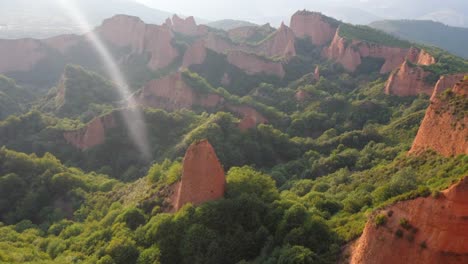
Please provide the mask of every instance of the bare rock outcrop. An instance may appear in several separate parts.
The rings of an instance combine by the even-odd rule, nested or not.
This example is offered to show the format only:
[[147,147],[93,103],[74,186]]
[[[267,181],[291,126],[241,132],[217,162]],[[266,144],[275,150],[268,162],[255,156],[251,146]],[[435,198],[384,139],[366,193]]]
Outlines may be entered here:
[[269,60],[268,59],[259,57],[258,55],[246,53],[242,51],[232,51],[227,53],[227,59],[229,63],[241,69],[250,75],[261,74],[273,75],[282,78],[285,76],[285,71],[281,62],[277,62]]
[[445,156],[453,156],[463,154],[468,154],[468,115],[464,106],[468,104],[468,80],[457,82],[450,93],[441,95],[441,94],[434,96],[423,120],[409,154],[418,154],[426,150],[433,150]]
[[172,205],[174,210],[177,211],[186,204],[200,205],[206,202],[217,200],[223,198],[225,193],[226,181],[223,167],[219,161],[214,149],[210,143],[206,140],[192,144],[186,152],[183,162],[183,169],[181,181],[175,185],[175,191],[172,198]]
[[160,69],[166,67],[174,61],[179,56],[177,49],[172,46],[173,37],[173,33],[170,28],[164,26],[152,25],[148,25],[138,18],[125,15],[118,15],[104,21],[102,25],[96,29],[97,32],[103,40],[118,47],[130,47],[133,53],[142,54],[148,53],[150,57],[148,64],[149,67],[154,70]]
[[173,15],[172,19],[167,19],[164,25],[165,26],[171,29],[175,32],[185,35],[192,36],[202,36],[207,34],[208,33],[208,29],[206,26],[202,25],[197,25],[195,20],[193,16],[190,16],[184,19],[179,17],[178,15]]
[[194,42],[186,51],[184,55],[183,60],[182,66],[183,68],[187,68],[192,65],[196,65],[203,64],[207,56],[206,43],[205,41],[201,39]]
[[428,66],[436,63],[436,62],[435,58],[424,50],[422,50],[412,47],[408,52],[407,56],[406,56],[408,60],[414,64]]
[[392,73],[387,81],[385,88],[385,93],[400,96],[412,96],[424,93],[432,96],[434,86],[424,80],[429,76],[429,73],[424,71],[422,68],[417,65],[412,64],[406,61],[397,70]]
[[319,13],[306,11],[298,11],[292,16],[290,25],[292,30],[298,38],[302,38],[307,37],[316,45],[320,46],[329,43],[333,38],[337,29],[337,25],[334,25],[326,20],[333,20]]
[[47,56],[45,46],[42,42],[38,40],[28,39],[19,39],[17,40],[0,40],[0,73],[6,73],[20,71],[28,71],[32,69],[39,61]]
[[314,71],[314,79],[317,81],[319,81],[321,76],[319,65],[318,67],[317,65]]
[[260,113],[255,109],[249,106],[243,105],[238,105],[226,104],[226,108],[230,111],[234,112],[235,113],[241,117],[241,120],[238,126],[240,130],[245,131],[254,128],[259,124],[264,124],[268,123],[268,120]]
[[431,99],[431,101],[435,100],[436,96],[448,89],[452,88],[459,82],[464,79],[465,76],[468,76],[468,73],[458,73],[460,74],[445,75],[440,77],[440,78],[436,84]]
[[106,130],[117,127],[117,124],[115,116],[115,112],[102,116],[94,119],[84,127],[78,130],[74,131],[70,131],[64,132],[63,136],[67,143],[81,150],[86,150],[93,147],[100,145],[104,143],[106,138]]
[[387,220],[383,225],[377,226],[373,219],[368,222],[362,235],[356,244],[351,257],[351,264],[368,264],[375,263],[386,264],[403,263],[426,264],[437,264],[468,263],[468,178],[465,178],[458,183],[440,194],[438,198],[430,197],[400,202],[378,213],[380,215],[385,215]]
[[267,57],[275,57],[289,59],[292,57],[296,56],[295,41],[295,35],[293,31],[283,23],[282,23],[279,29],[270,37],[264,40],[253,49],[254,52]]
[[391,47],[359,40],[349,40],[344,38],[339,35],[339,31],[338,29],[331,44],[328,48],[324,49],[324,53],[327,58],[332,59],[343,65],[345,69],[353,73],[361,63],[363,58],[369,57],[376,58],[380,58],[384,59],[384,63],[381,68],[380,73],[388,73],[399,67],[406,60],[419,65],[430,65],[435,63],[435,59],[425,51],[414,48]]

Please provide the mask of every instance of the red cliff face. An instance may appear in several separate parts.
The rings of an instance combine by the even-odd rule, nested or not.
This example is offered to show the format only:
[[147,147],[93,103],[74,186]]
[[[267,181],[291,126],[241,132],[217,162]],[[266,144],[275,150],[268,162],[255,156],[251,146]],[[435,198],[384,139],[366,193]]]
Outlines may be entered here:
[[21,39],[17,40],[0,40],[0,73],[5,73],[19,71],[28,71],[32,69],[40,60],[46,57],[46,51],[44,46],[42,42],[37,40],[29,39]]
[[253,49],[254,52],[268,57],[278,57],[288,59],[292,57],[296,56],[295,41],[295,36],[293,31],[283,23],[282,24],[279,29],[275,32],[273,36],[263,41]]
[[375,58],[383,58],[385,61],[379,73],[388,73],[399,67],[407,59],[414,64],[423,65],[430,65],[435,63],[435,59],[425,51],[414,48],[409,49],[396,47],[391,47],[369,43],[357,40],[347,40],[339,35],[339,31],[338,29],[331,44],[328,48],[324,49],[324,53],[327,58],[332,59],[343,65],[345,69],[353,73],[362,62],[362,58],[370,57]]
[[320,46],[329,43],[333,38],[338,27],[332,25],[326,21],[326,19],[323,15],[319,13],[303,11],[299,11],[292,16],[290,25],[292,30],[298,38],[302,38],[307,37],[316,45]]
[[166,26],[170,28],[175,32],[186,35],[191,36],[201,36],[207,34],[208,30],[205,26],[197,26],[196,22],[193,16],[188,17],[184,19],[176,15],[174,15],[171,21],[171,19],[167,19],[165,25]]
[[250,54],[240,51],[232,51],[227,53],[227,59],[229,63],[241,69],[247,73],[252,75],[264,73],[264,74],[277,76],[281,78],[285,77],[285,72],[282,63],[268,60],[263,58],[261,58],[254,54]]
[[362,62],[361,57],[358,51],[352,48],[348,47],[349,46],[346,40],[339,35],[337,31],[330,46],[324,50],[325,56],[330,59],[334,60],[339,63],[347,70],[352,72],[356,70],[356,69]]
[[241,121],[238,126],[240,130],[245,131],[254,128],[259,124],[264,124],[268,123],[268,121],[263,115],[253,108],[249,106],[241,105],[242,106],[236,105],[227,104],[226,107],[228,110],[233,112],[241,116]]
[[385,89],[385,94],[391,94],[401,96],[412,96],[417,95],[421,93],[432,95],[433,90],[433,86],[425,81],[425,79],[430,73],[426,72],[420,67],[416,65],[411,65],[405,61],[398,70],[392,73],[387,81]]
[[408,60],[413,63],[419,65],[424,65],[426,66],[431,65],[436,63],[436,62],[435,58],[424,50],[420,50],[416,48],[412,47],[408,52],[407,57]]
[[431,100],[432,101],[441,93],[448,89],[452,88],[453,87],[459,82],[464,79],[465,76],[468,76],[468,73],[459,73],[461,74],[446,75],[442,76],[436,84],[434,90]]
[[151,81],[145,85],[140,93],[136,95],[135,100],[138,104],[150,107],[164,109],[170,111],[185,109],[190,109],[195,105],[206,107],[214,107],[223,102],[224,100],[221,96],[214,94],[208,94],[204,95],[196,93],[191,87],[187,85],[183,79],[182,73],[179,72],[156,80]]
[[[430,149],[435,151],[445,156],[452,156],[462,154],[468,154],[468,127],[465,125],[468,124],[468,116],[463,108],[468,102],[468,81],[463,81],[456,84],[452,90],[451,95],[444,99],[444,95],[438,95],[434,96],[423,120],[410,152],[412,154],[417,154]],[[453,103],[456,98],[457,104]]]
[[176,186],[176,190],[172,199],[173,207],[176,211],[183,207],[186,204],[190,203],[194,205],[198,205],[206,202],[220,199],[224,197],[226,181],[225,178],[224,170],[218,159],[214,149],[209,142],[205,140],[194,144],[190,146],[185,155],[183,163],[183,172],[181,180]]
[[[443,264],[468,263],[468,178],[465,178],[444,192],[437,198],[430,197],[400,202],[378,213],[387,216],[387,221],[384,225],[377,227],[374,220],[369,221],[361,237],[356,244],[351,260],[351,264],[371,264],[375,263],[384,264],[406,263],[423,264]],[[400,225],[400,219],[406,219],[411,227],[404,228]],[[397,230],[401,230],[402,237],[396,235]]]
[[64,132],[64,137],[67,142],[78,149],[85,150],[96,146],[104,143],[106,136],[106,130],[112,128],[116,127],[116,121],[113,113],[107,115],[96,118],[89,123],[81,129],[73,131]]
[[206,45],[204,40],[197,40],[187,49],[184,55],[183,60],[182,66],[183,68],[187,68],[192,65],[197,65],[202,64],[205,60],[207,55],[207,51],[205,47]]
[[118,15],[109,19],[105,20],[101,26],[97,30],[103,40],[116,46],[121,47],[130,47],[133,52],[139,54],[149,53],[150,55],[149,67],[154,70],[160,69],[165,67],[172,63],[177,57],[179,55],[177,50],[172,46],[173,34],[169,28],[164,26],[150,25],[146,24],[138,18],[124,15]]

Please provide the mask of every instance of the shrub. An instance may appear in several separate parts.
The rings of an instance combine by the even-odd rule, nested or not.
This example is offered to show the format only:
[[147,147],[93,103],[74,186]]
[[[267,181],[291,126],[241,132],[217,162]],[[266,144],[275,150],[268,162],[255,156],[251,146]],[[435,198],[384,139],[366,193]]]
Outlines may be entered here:
[[377,227],[382,226],[386,224],[387,220],[387,216],[383,214],[381,214],[376,216],[374,221],[375,221],[376,228]]
[[395,232],[395,235],[400,238],[403,237],[404,233],[403,230],[399,229]]
[[408,220],[405,218],[401,218],[399,224],[400,222],[400,226],[407,230],[411,229],[412,227]]

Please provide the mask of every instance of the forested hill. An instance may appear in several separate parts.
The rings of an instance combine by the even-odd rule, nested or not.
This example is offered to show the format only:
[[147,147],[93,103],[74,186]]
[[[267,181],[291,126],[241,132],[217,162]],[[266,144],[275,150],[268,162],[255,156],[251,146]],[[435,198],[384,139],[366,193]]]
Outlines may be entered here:
[[468,44],[468,28],[448,26],[441,23],[427,20],[385,20],[381,21],[377,21],[370,24],[370,26],[401,38],[422,44],[436,46],[461,57],[468,58],[468,51],[466,47]]
[[[0,263],[167,264],[177,263],[326,264],[366,256],[371,264],[395,248],[363,254],[364,250],[347,253],[343,249],[367,230],[360,242],[363,248],[373,248],[367,241],[382,243],[374,228],[387,235],[395,245],[456,260],[467,253],[445,254],[446,248],[435,240],[430,230],[447,230],[443,221],[439,229],[428,228],[428,218],[394,218],[380,209],[408,200],[445,202],[443,190],[457,182],[468,173],[467,122],[468,61],[440,49],[413,43],[370,27],[347,24],[319,13],[302,10],[292,16],[290,26],[248,26],[226,31],[196,24],[194,17],[173,16],[160,25],[147,24],[136,16],[120,15],[107,19],[92,32],[101,40],[127,84],[123,85],[109,72],[87,35],[66,35],[48,39],[0,40],[0,58],[9,57],[0,62],[0,123]],[[412,258],[418,259],[427,254],[412,254]],[[454,217],[441,211],[441,217]]]

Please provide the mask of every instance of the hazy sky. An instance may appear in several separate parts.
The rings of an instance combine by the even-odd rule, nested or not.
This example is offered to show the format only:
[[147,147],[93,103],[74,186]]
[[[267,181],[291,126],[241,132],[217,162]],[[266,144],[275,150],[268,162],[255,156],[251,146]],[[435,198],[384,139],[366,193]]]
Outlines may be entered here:
[[[135,0],[150,6],[159,9],[176,13],[180,13],[199,17],[212,20],[224,19],[224,18],[247,19],[251,20],[258,16],[268,17],[281,16],[294,12],[307,6],[315,5],[320,5],[321,0],[311,0],[307,1],[301,0]],[[338,0],[328,0],[328,2],[333,2]]]
[[345,20],[350,20],[359,23],[360,18],[363,22],[382,18],[397,19],[405,18],[410,19],[433,19],[426,14],[437,13],[436,18],[446,21],[456,20],[454,24],[468,24],[468,0],[347,0],[133,0],[154,8],[184,15],[193,15],[196,17],[211,20],[227,19],[225,18],[248,20],[253,22],[268,21],[275,23],[281,22],[278,20],[288,20],[291,14],[298,10],[305,8],[309,10],[320,11],[328,15]]

